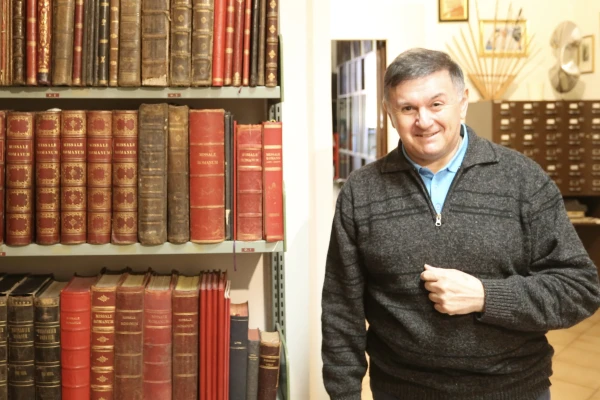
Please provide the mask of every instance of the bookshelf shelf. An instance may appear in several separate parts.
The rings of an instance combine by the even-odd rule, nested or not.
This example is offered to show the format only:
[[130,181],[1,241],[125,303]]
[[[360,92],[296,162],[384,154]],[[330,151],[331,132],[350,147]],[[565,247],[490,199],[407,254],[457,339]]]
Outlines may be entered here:
[[203,99],[278,99],[282,96],[280,86],[272,88],[262,87],[184,87],[180,88],[174,87],[165,88],[159,87],[119,88],[80,87],[3,87],[0,93],[0,99],[78,99]]
[[[140,244],[124,245],[114,245],[110,244],[100,245],[85,244],[73,245],[63,245],[59,244],[47,246],[32,244],[20,247],[1,245],[0,252],[1,256],[91,256],[142,255],[195,254],[233,254],[234,246],[234,241],[226,241],[218,244],[199,244],[188,242],[180,245],[167,243],[155,246],[144,246]],[[283,241],[268,243],[264,241],[255,241],[251,242],[235,241],[235,253],[271,253],[284,251]]]

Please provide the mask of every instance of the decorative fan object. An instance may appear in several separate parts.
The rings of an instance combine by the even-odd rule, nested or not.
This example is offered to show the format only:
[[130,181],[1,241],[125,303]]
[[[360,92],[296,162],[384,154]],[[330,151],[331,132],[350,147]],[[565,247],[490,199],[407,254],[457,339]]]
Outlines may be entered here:
[[582,37],[579,29],[572,21],[564,21],[557,26],[552,35],[550,43],[558,59],[556,64],[549,71],[549,75],[552,86],[560,93],[565,93],[571,91],[576,85],[579,79],[581,73],[577,62],[578,50]]

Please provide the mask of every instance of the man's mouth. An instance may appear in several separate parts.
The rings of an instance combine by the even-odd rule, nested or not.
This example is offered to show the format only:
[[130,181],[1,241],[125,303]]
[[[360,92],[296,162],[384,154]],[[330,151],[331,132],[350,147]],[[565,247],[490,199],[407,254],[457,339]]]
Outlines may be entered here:
[[426,133],[418,134],[415,136],[419,137],[428,138],[434,136],[437,132],[433,133]]

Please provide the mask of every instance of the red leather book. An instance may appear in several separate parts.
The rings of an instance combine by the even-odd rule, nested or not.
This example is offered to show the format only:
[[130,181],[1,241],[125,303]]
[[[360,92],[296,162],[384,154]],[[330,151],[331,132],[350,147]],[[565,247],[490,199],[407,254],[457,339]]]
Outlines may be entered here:
[[35,155],[36,167],[36,216],[35,221],[36,243],[46,245],[59,243],[60,239],[60,142],[61,112],[57,110],[40,112],[36,116],[35,145],[36,151]]
[[233,67],[234,35],[235,12],[234,3],[237,0],[226,0],[227,4],[226,9],[226,31],[225,35],[224,72],[224,79],[223,86],[231,86],[232,84]]
[[206,272],[202,272],[200,279],[201,280],[200,287],[200,302],[199,306],[200,310],[199,323],[200,326],[199,331],[199,344],[200,352],[199,357],[200,361],[199,368],[199,399],[204,400],[208,399],[207,395],[208,367],[208,354],[207,339],[208,329],[207,325],[208,317],[207,319],[208,305],[208,291],[209,287],[208,282],[209,274]]
[[143,357],[144,291],[150,276],[149,272],[144,274],[128,274],[121,285],[117,288],[116,301],[115,334],[115,377],[114,398],[120,400],[144,400],[143,385]]
[[91,303],[90,288],[96,281],[97,277],[84,277],[74,276],[66,287],[62,290],[60,298],[60,313],[62,388],[62,400],[90,400],[90,350],[91,330],[90,326],[91,314]]
[[82,110],[62,110],[61,145],[61,244],[71,244],[86,243],[87,219],[86,212],[87,208],[86,181],[87,174],[86,153],[87,148],[86,143],[86,111]]
[[226,27],[226,12],[227,0],[214,0],[214,8],[213,53],[212,76],[212,86],[223,86],[224,82],[225,45]]
[[174,280],[172,275],[152,275],[145,290],[144,307],[144,339],[143,360],[144,364],[143,373],[143,384],[144,400],[170,400],[172,395],[172,292]]
[[224,143],[225,139],[224,120],[224,110],[189,110],[190,154],[190,241],[197,243],[213,243],[222,242],[225,237],[225,186]]
[[131,244],[137,242],[137,183],[138,115],[138,110],[114,110],[113,115],[113,176],[112,180],[113,194],[112,236],[111,241],[116,244]]
[[52,0],[38,0],[37,4],[38,34],[37,59],[37,84],[46,86],[51,84],[50,73],[52,44]]
[[252,17],[251,19],[252,4],[252,0],[245,0],[244,9],[245,10],[244,17],[243,52],[243,59],[242,82],[242,86],[249,86],[250,68],[250,49],[251,29]]
[[194,276],[178,276],[172,295],[173,327],[173,398],[177,400],[197,400],[199,377],[198,373],[199,359],[199,303],[200,275]]
[[263,211],[264,239],[268,242],[272,242],[284,240],[283,180],[282,145],[282,126],[281,122],[263,122],[263,181],[264,185],[263,192]]
[[88,196],[87,200],[88,206],[87,215],[88,219],[87,242],[91,244],[103,244],[110,243],[112,210],[112,155],[113,151],[112,136],[112,111],[87,111],[87,192]]
[[26,28],[26,38],[27,42],[26,51],[26,84],[32,86],[37,85],[37,6],[37,0],[26,0],[26,13],[27,17]]
[[232,86],[237,87],[241,86],[242,82],[243,52],[244,24],[244,0],[234,0],[234,13],[233,36],[233,45],[232,78]]
[[5,185],[5,153],[6,131],[6,112],[0,110],[0,244],[4,243],[4,226],[5,214],[4,201],[5,195],[4,191]]
[[226,326],[225,337],[226,339],[224,344],[225,348],[225,356],[224,373],[226,377],[225,383],[225,399],[230,399],[230,384],[229,386],[230,378],[229,372],[231,359],[230,356],[230,348],[228,339],[230,338],[231,328],[231,322],[228,314],[230,313],[231,305],[231,299],[230,295],[231,285],[231,281],[228,280],[226,283],[225,292],[225,307],[224,312],[227,313],[225,317],[225,322]]
[[75,2],[74,19],[73,50],[73,58],[72,85],[77,86],[82,86],[82,59],[83,37],[84,4],[84,1],[80,0]]
[[224,383],[225,379],[224,370],[224,357],[225,327],[226,329],[224,316],[225,300],[224,294],[226,274],[224,278],[224,273],[217,276],[216,301],[216,325],[217,329],[216,340],[217,344],[216,349],[216,396],[216,400],[224,400],[224,390],[225,388]]
[[232,147],[231,162],[232,163],[231,174],[232,185],[231,192],[232,200],[231,217],[231,235],[233,240],[237,240],[237,142],[236,138],[237,136],[238,126],[237,121],[233,120],[233,135],[231,139],[232,143]]
[[7,245],[17,246],[31,244],[33,237],[33,209],[34,197],[33,193],[34,151],[33,145],[34,129],[34,113],[28,112],[8,112],[6,120],[6,137],[7,141],[6,162],[6,209],[5,213],[6,223],[6,234],[5,241]]
[[208,299],[207,304],[207,357],[208,355],[207,366],[208,373],[207,382],[207,399],[216,399],[216,371],[217,367],[216,358],[217,332],[217,316],[216,312],[217,306],[216,302],[217,278],[216,272],[212,271],[209,276],[207,292]]
[[262,206],[263,188],[262,165],[262,125],[238,125],[236,141],[237,141],[237,152],[236,156],[237,160],[237,185],[236,189],[237,203],[237,240],[248,241],[261,240],[263,235],[263,214]]

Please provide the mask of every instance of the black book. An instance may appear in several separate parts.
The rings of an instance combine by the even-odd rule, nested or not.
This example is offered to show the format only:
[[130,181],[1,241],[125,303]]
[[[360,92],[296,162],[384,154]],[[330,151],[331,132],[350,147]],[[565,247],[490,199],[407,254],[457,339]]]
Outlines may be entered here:
[[89,48],[90,42],[89,35],[90,37],[89,28],[88,30],[90,17],[91,3],[89,0],[85,0],[83,4],[84,9],[83,16],[83,24],[82,47],[82,52],[81,59],[82,57],[81,68],[81,86],[87,86],[87,80],[89,72],[88,69],[88,57],[90,56],[90,52]]
[[109,30],[110,28],[109,1],[103,0],[99,2],[98,39],[98,86],[108,86],[109,51]]
[[253,87],[257,86],[258,78],[258,58],[259,34],[260,0],[252,0],[251,25],[252,29],[251,29],[250,74],[249,86]]
[[233,238],[232,234],[233,214],[233,193],[234,195],[233,184],[233,138],[234,122],[232,112],[225,112],[225,182],[225,240],[232,240]]
[[229,389],[229,400],[246,400],[246,384],[247,372],[248,350],[248,302],[237,304],[231,304],[230,309],[230,340]]
[[246,383],[247,387],[247,395],[246,400],[257,400],[258,396],[258,385],[259,363],[260,341],[260,336],[259,329],[248,329],[248,351],[247,374],[247,379]]
[[100,6],[100,1],[104,0],[92,0],[93,7],[92,24],[92,75],[91,79],[93,83],[93,86],[98,86],[98,64],[99,59],[98,55],[99,43]]

